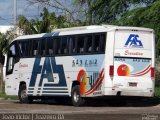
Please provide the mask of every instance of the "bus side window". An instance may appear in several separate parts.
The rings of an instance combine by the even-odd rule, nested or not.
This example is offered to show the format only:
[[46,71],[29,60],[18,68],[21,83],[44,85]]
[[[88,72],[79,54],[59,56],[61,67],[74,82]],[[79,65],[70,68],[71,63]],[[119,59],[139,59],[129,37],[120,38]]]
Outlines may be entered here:
[[85,41],[83,36],[79,36],[77,42],[77,53],[84,53],[84,41]]
[[45,56],[46,54],[46,39],[42,39],[41,42],[40,54],[41,56]]
[[32,43],[32,56],[36,56],[39,55],[39,50],[40,44],[40,40],[33,40]]
[[19,53],[18,55],[19,51],[18,53],[18,47],[16,43],[15,41],[13,44],[12,43],[8,50],[8,54],[7,61],[6,73],[7,75],[12,73],[13,72],[14,64],[18,62],[19,60]]
[[100,39],[100,52],[105,52],[106,40],[106,35],[105,34],[101,34]]
[[29,51],[29,46],[28,48],[29,44],[29,41],[19,41],[19,46],[21,57],[28,57],[29,53],[28,55]]
[[53,43],[55,41],[49,38],[47,40],[47,45],[46,54],[50,56],[54,54]]
[[74,36],[70,37],[69,38],[69,54],[73,54],[71,53],[75,54],[76,52],[76,41]]
[[61,54],[68,54],[68,46],[69,38],[67,37],[62,37],[61,42]]
[[93,52],[99,52],[100,50],[100,35],[94,35],[93,42]]
[[86,41],[86,45],[85,43],[86,47],[86,51],[87,53],[91,53],[92,51],[92,46],[93,48],[92,43],[92,35],[87,35],[85,39]]
[[61,54],[61,50],[60,45],[61,40],[57,38],[55,38],[54,42],[55,54],[57,55]]
[[8,61],[9,59],[8,64],[8,71],[12,70],[13,68],[13,67],[15,60],[14,58],[16,54],[15,53],[15,45],[12,45],[9,50],[8,53],[8,59],[9,57]]
[[95,36],[94,34],[93,41],[93,52],[97,52],[104,53],[105,52],[106,38],[105,34],[96,34]]

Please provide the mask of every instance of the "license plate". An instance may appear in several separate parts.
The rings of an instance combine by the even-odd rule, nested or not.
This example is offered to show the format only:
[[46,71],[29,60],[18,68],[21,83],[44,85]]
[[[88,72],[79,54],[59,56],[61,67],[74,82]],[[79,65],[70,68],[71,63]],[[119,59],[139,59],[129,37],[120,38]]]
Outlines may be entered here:
[[129,82],[129,86],[132,87],[137,87],[137,83],[131,82]]

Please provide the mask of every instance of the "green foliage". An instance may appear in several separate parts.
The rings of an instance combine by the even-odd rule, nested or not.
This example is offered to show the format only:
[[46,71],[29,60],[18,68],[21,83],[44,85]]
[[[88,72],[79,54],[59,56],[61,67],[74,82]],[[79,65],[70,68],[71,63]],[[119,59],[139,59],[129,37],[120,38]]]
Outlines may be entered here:
[[[0,64],[3,64],[4,62],[4,58],[3,54],[7,51],[7,48],[9,44],[10,39],[7,38],[7,35],[0,33]],[[0,67],[0,69],[1,69],[1,68]]]
[[8,37],[4,34],[0,33],[0,54],[1,54],[6,51],[7,47],[9,43],[9,39],[6,38]]
[[155,90],[155,97],[160,97],[160,86],[158,87],[156,87]]
[[2,87],[2,91],[0,95],[0,97],[5,97],[6,96],[5,89],[5,82],[3,81]]
[[75,24],[76,23],[72,23],[68,21],[67,20],[64,16],[59,16],[57,17],[54,12],[51,13],[47,10],[49,9],[44,8],[42,13],[40,14],[40,18],[37,18],[29,20],[24,16],[22,16],[22,15],[18,17],[19,22],[18,23],[19,28],[22,29],[23,33],[26,34],[36,34],[40,33],[51,32],[53,29],[58,28],[63,28],[71,26],[74,26]]
[[160,87],[160,70],[159,72],[156,68],[155,73],[155,85],[158,87]]
[[114,23],[112,22],[118,19],[121,15],[132,8],[136,7],[137,8],[136,6],[141,6],[139,5],[146,6],[147,6],[153,3],[155,1],[153,0],[117,0],[119,1],[115,0],[74,0],[74,4],[84,5],[85,6],[87,10],[85,11],[86,13],[85,15],[87,16],[90,23],[91,24],[95,24],[108,23]]
[[3,63],[4,62],[3,58],[4,58],[3,54],[7,52],[7,50],[8,46],[13,39],[17,36],[15,33],[15,29],[17,28],[11,28],[11,29],[4,34],[5,33],[1,34],[3,33],[0,33],[0,63]]
[[155,1],[155,2],[151,4],[148,6],[144,7],[140,7],[129,11],[123,14],[120,19],[115,22],[119,25],[131,26],[144,27],[151,28],[155,30],[156,38],[156,49],[157,57],[160,56],[160,21],[159,23],[160,17],[160,1]]
[[21,28],[22,29],[24,34],[36,34],[46,32],[50,32],[51,30],[51,22],[52,24],[54,19],[55,21],[55,17],[56,18],[54,13],[49,13],[47,9],[45,8],[44,8],[42,13],[40,14],[41,20],[37,18],[33,19],[32,19],[29,21],[26,17],[21,15],[21,16],[18,17],[19,22],[18,23],[19,28]]

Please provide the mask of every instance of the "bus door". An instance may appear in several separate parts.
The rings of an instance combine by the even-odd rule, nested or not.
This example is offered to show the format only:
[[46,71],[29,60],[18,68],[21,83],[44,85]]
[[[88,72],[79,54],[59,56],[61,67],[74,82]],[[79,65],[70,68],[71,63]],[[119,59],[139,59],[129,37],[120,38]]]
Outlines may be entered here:
[[154,72],[154,38],[153,31],[132,30],[129,29],[125,30],[119,29],[121,30],[116,30],[115,35],[115,41],[114,60],[114,70],[113,87],[118,91],[122,91],[122,95],[127,93],[129,91],[133,92],[134,91],[146,91],[153,92],[154,80],[153,82]]

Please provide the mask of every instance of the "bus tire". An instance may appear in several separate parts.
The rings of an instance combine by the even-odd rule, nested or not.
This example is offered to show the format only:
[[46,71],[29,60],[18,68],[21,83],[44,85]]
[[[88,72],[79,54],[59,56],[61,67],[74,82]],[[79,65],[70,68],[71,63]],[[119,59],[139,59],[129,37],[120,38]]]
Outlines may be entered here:
[[72,89],[71,96],[72,100],[72,104],[76,107],[83,105],[85,101],[84,100],[80,95],[80,86],[79,85],[75,85]]
[[19,89],[18,96],[21,103],[30,103],[34,100],[30,97],[28,97],[26,89],[26,85],[24,84],[22,84]]

